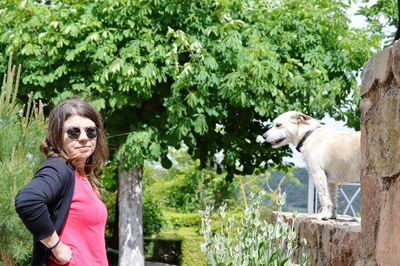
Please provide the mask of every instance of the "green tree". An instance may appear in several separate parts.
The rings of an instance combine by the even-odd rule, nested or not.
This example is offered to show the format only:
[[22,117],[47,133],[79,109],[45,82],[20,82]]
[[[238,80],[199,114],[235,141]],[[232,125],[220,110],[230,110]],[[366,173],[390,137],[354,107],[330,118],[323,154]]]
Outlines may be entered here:
[[26,262],[31,251],[32,245],[32,238],[15,211],[14,199],[18,190],[32,178],[35,170],[39,165],[43,158],[38,152],[38,146],[43,141],[45,122],[42,106],[33,106],[31,98],[26,106],[22,106],[17,102],[16,97],[21,69],[16,73],[16,68],[12,66],[10,57],[7,74],[4,78],[0,93],[0,265],[13,265],[17,262],[21,263]]
[[368,23],[368,31],[374,34],[378,34],[384,40],[383,44],[386,46],[392,44],[394,39],[395,34],[398,21],[398,11],[397,2],[394,0],[387,1],[383,0],[378,0],[373,4],[371,5],[368,0],[363,0],[358,14],[365,16]]
[[[347,4],[340,0],[190,0],[125,0],[47,1],[48,5],[29,0],[16,2],[1,0],[0,19],[0,51],[21,51],[18,62],[24,62],[23,95],[35,89],[35,97],[47,99],[53,104],[70,95],[78,94],[91,99],[104,114],[116,160],[119,164],[119,206],[120,264],[127,265],[143,260],[143,248],[141,224],[141,182],[144,159],[160,160],[164,168],[172,165],[167,156],[168,146],[179,148],[182,142],[189,148],[189,153],[200,160],[200,167],[215,164],[214,153],[223,153],[222,160],[217,166],[220,171],[226,171],[228,181],[236,173],[247,174],[264,162],[280,163],[282,157],[289,154],[289,149],[273,150],[256,142],[256,137],[265,130],[261,121],[268,121],[283,111],[295,109],[320,118],[327,113],[336,118],[347,119],[349,126],[358,127],[358,91],[356,79],[363,64],[371,54],[371,47],[378,47],[377,40],[361,29],[350,29],[346,15]],[[2,53],[0,61],[6,60]],[[355,99],[349,101],[349,94]]]

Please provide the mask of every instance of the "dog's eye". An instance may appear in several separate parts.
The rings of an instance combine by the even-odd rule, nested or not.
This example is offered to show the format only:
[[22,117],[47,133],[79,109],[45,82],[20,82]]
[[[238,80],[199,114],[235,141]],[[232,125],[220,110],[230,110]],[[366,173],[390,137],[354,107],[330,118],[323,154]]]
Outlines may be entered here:
[[278,123],[274,125],[276,126],[275,127],[279,128],[280,126],[281,128],[282,124]]

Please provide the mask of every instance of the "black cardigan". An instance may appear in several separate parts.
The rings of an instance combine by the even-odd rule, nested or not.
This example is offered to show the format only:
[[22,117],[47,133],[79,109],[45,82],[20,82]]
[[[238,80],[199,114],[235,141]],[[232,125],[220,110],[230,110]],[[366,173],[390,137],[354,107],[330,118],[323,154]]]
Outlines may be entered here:
[[48,257],[50,254],[48,249],[39,241],[51,235],[55,230],[59,235],[68,214],[74,190],[75,181],[73,168],[63,160],[58,158],[49,158],[46,159],[30,182],[22,189],[18,193],[15,199],[15,207],[17,212],[27,228],[33,235],[34,241],[32,259],[32,266],[39,266],[46,265]]

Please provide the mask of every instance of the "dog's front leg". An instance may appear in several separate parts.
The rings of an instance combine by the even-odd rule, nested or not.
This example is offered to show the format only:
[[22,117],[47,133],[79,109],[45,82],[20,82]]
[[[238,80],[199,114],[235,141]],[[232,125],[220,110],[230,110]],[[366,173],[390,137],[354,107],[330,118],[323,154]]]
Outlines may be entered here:
[[311,175],[314,181],[315,185],[319,198],[321,206],[321,211],[317,216],[318,219],[322,220],[326,220],[332,218],[333,204],[329,193],[327,179],[325,172],[321,169],[317,169],[319,170],[310,171],[310,175]]

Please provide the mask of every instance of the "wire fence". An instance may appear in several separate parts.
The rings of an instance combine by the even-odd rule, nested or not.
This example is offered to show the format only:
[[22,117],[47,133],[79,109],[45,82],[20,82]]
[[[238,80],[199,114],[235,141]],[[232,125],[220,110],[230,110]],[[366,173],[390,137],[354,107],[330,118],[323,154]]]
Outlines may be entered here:
[[[361,188],[360,183],[346,183],[338,186],[337,205],[337,213],[343,215],[349,215],[353,217],[360,217],[360,194]],[[312,178],[309,178],[308,189],[308,213],[318,213],[320,204],[319,202],[317,193]]]

